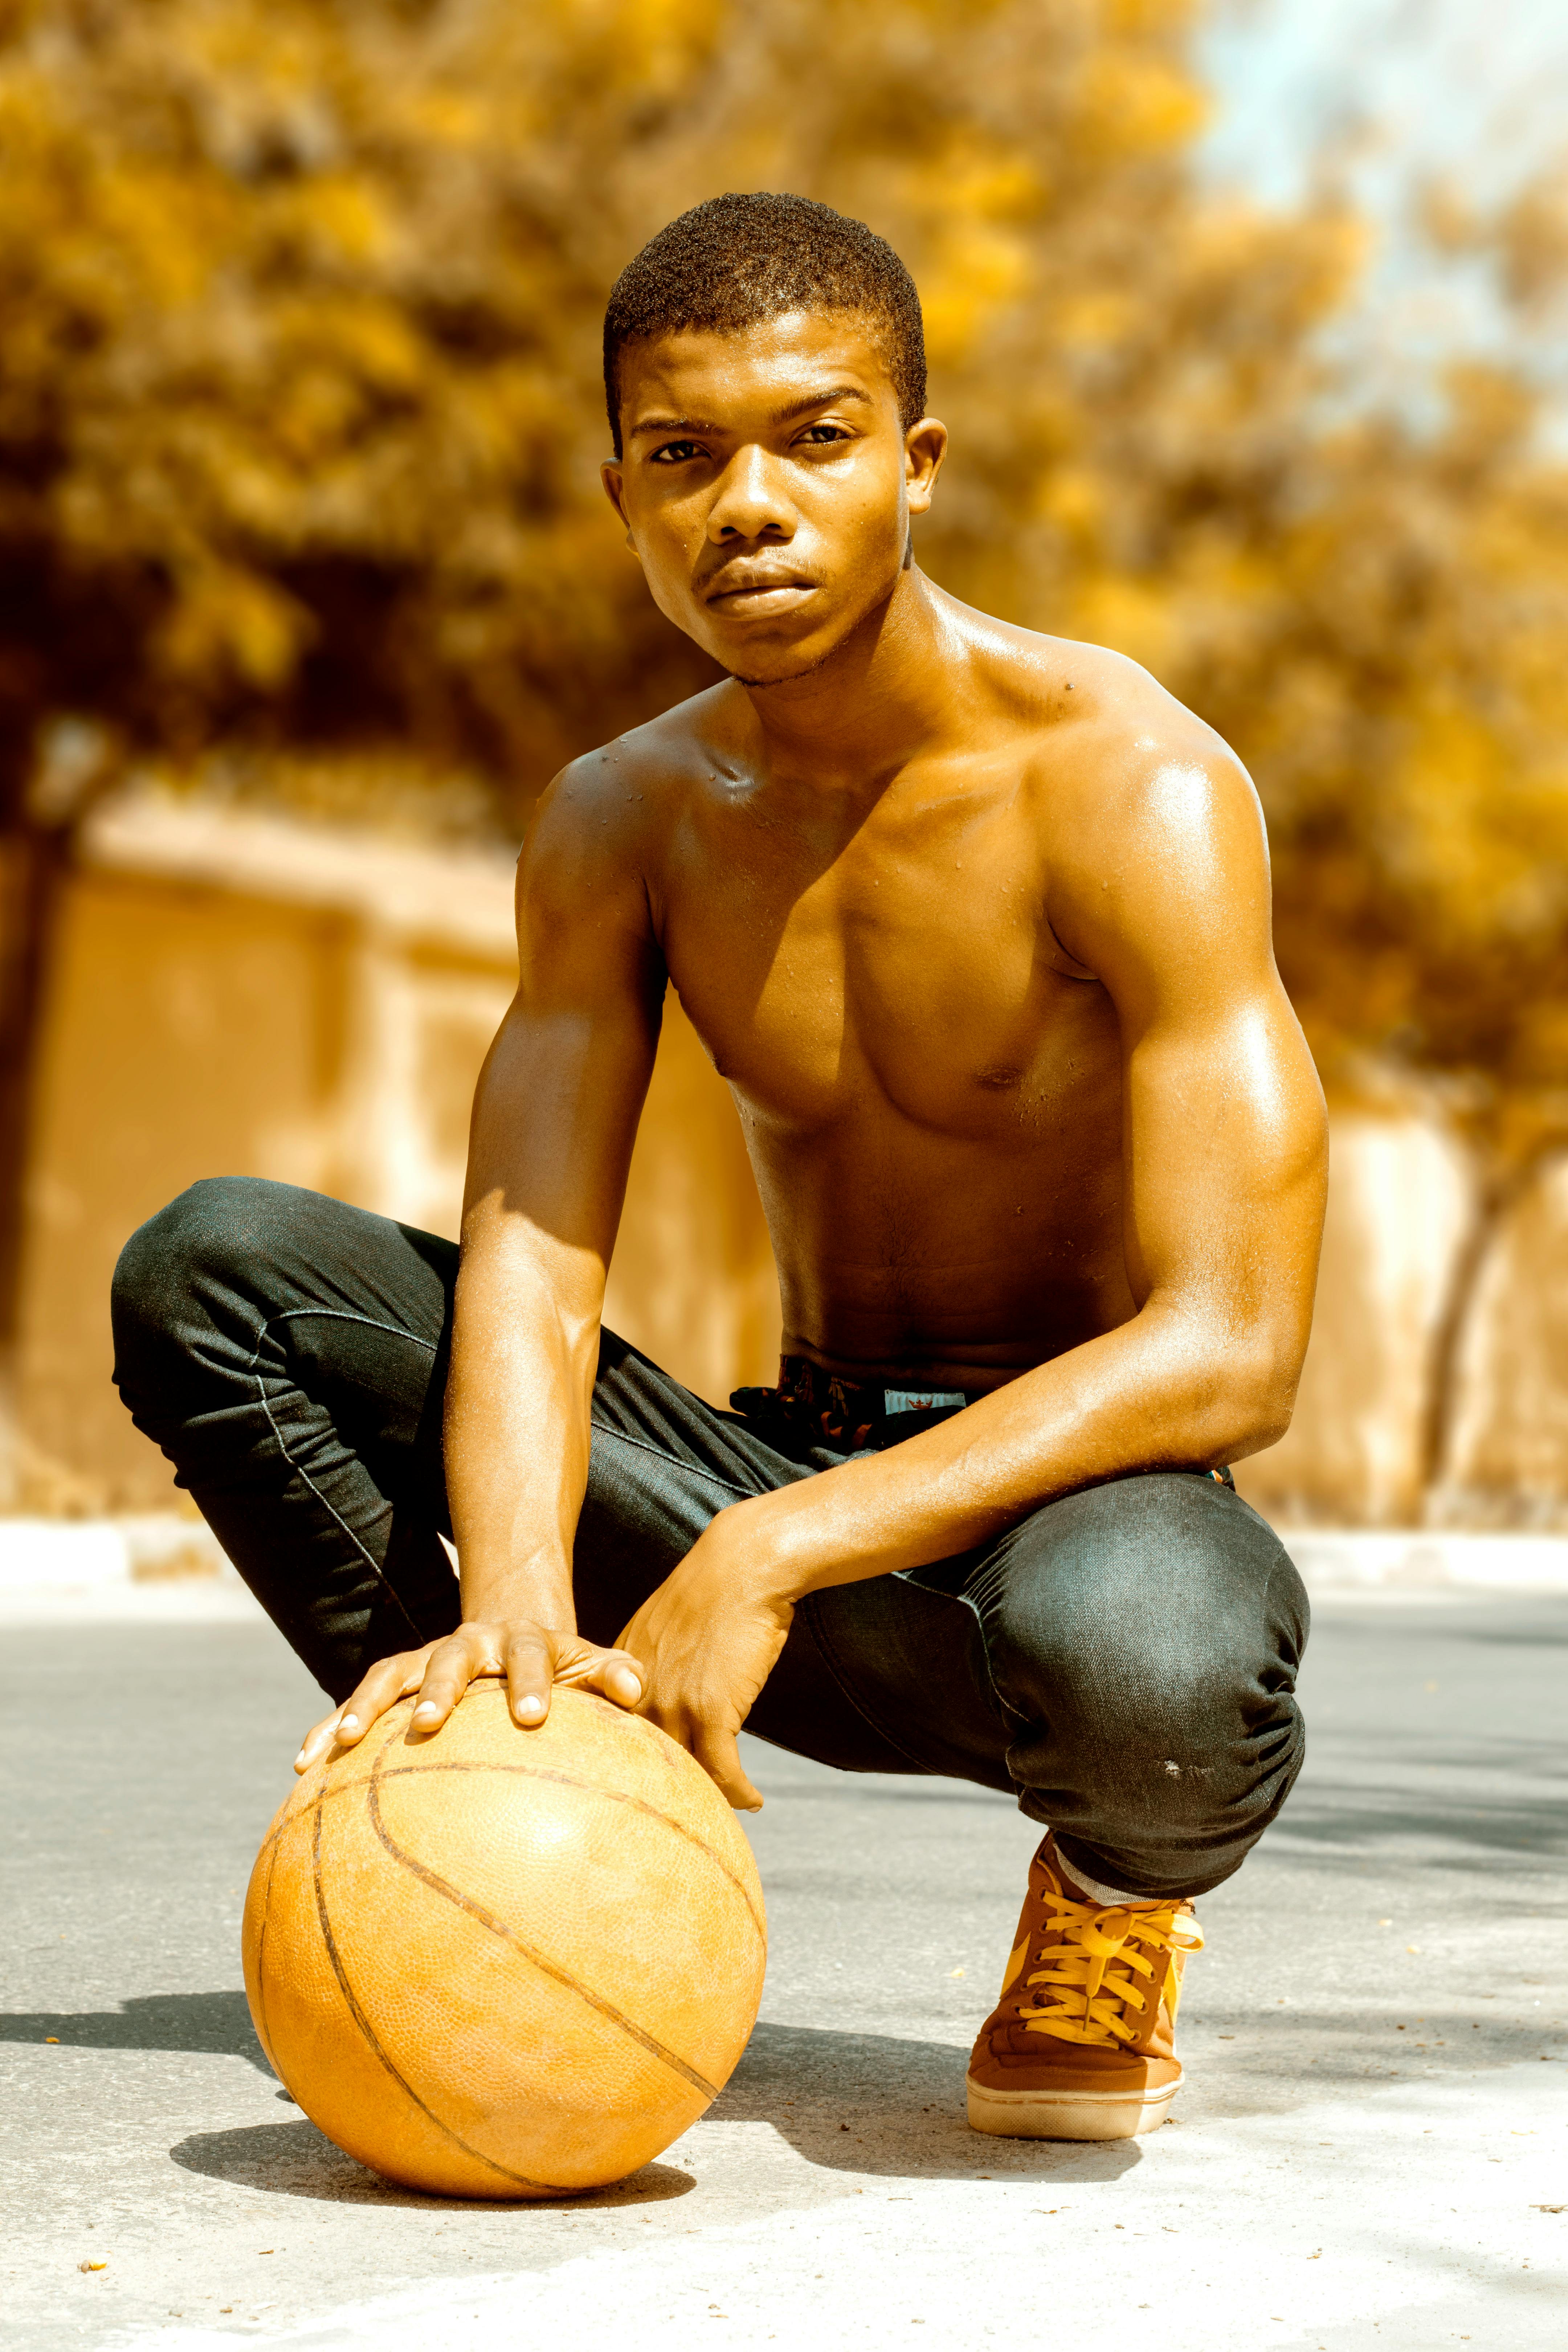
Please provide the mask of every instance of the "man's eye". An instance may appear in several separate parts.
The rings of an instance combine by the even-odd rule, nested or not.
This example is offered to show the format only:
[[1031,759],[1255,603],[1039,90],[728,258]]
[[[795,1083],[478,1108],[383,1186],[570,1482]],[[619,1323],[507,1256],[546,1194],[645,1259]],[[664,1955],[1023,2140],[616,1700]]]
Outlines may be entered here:
[[820,445],[845,440],[849,437],[843,428],[826,423],[818,423],[808,428],[801,437],[803,441]]
[[677,464],[688,461],[694,457],[701,454],[700,446],[691,440],[681,440],[664,445],[653,453],[651,463]]

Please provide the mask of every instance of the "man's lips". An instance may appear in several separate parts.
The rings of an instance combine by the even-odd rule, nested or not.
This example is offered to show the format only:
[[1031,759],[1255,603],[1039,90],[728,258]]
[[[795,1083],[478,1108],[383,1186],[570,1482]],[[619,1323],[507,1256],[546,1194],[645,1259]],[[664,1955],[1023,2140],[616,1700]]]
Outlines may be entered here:
[[721,574],[717,582],[705,591],[705,601],[710,604],[739,612],[773,610],[795,601],[815,591],[816,583],[794,574],[743,575]]

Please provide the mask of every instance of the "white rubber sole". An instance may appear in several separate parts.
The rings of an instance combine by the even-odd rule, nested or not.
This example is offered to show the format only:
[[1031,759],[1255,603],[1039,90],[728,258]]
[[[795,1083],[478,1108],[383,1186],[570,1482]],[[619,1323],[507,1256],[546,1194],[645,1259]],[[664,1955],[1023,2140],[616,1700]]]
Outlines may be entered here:
[[1180,2080],[1139,2094],[1110,2090],[1100,2092],[998,2091],[983,2086],[970,2077],[966,2079],[968,2121],[972,2128],[995,2136],[1076,2141],[1110,2140],[1142,2135],[1156,2128],[1167,2119]]

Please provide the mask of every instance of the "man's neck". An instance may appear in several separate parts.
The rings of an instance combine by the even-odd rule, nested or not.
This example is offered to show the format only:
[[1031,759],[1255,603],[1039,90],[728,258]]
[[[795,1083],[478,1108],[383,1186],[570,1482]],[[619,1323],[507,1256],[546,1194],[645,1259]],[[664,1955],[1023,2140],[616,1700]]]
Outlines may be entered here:
[[913,566],[900,573],[891,593],[871,612],[823,665],[801,677],[775,684],[744,687],[762,737],[761,750],[773,774],[799,776],[822,788],[885,781],[914,757],[958,735],[964,698],[963,666],[952,627],[931,583]]

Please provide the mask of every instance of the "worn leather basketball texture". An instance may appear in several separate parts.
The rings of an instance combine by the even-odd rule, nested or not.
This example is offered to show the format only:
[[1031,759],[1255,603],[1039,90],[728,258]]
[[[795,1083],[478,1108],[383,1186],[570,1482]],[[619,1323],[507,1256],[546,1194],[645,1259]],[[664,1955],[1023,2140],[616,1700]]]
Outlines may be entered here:
[[244,1919],[244,1975],[254,2025],[277,2074],[308,2116],[345,2151],[390,2179],[434,2193],[492,2199],[542,2198],[618,2181],[657,2155],[707,2107],[737,2063],[757,2015],[767,1948],[763,1895],[750,1848],[725,1801],[692,1758],[654,1726],[593,1695],[558,1687],[545,1725],[518,1730],[499,1682],[477,1683],[435,1738],[409,1738],[412,1698],[393,1707],[361,1742],[307,1772],[272,1822],[252,1873]]

